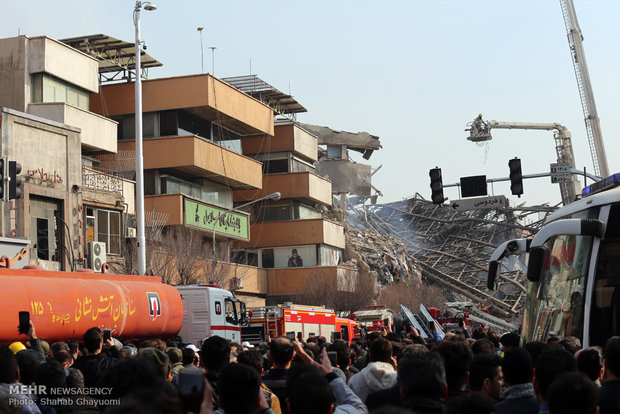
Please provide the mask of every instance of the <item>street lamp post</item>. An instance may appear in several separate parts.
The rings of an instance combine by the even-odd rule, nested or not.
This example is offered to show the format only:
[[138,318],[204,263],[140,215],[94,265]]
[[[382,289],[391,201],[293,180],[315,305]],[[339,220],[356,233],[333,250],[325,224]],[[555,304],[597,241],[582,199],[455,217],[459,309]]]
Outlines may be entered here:
[[279,200],[281,196],[281,192],[275,192],[266,196],[249,202],[236,207],[231,208],[224,212],[220,214],[215,218],[213,223],[212,240],[212,245],[214,265],[213,272],[215,274],[217,263],[216,248],[215,239],[216,225],[219,218],[233,211],[233,210],[243,208],[261,201],[269,200],[273,200],[275,201]]
[[149,1],[136,1],[134,12],[135,40],[135,74],[136,78],[135,83],[135,131],[136,153],[136,210],[137,232],[138,266],[138,271],[140,275],[144,275],[146,271],[145,224],[144,213],[144,184],[143,161],[142,110],[142,99],[140,43],[140,12],[142,8],[148,11],[156,10],[157,7]]

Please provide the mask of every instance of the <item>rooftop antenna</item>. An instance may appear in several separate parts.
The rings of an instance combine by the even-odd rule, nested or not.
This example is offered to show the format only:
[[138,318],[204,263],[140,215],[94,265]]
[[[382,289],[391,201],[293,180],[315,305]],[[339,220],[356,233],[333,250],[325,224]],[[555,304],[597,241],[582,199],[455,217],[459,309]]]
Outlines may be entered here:
[[214,66],[214,54],[217,47],[212,46],[208,48],[210,48],[212,52],[212,75],[214,75],[215,77]]
[[204,27],[198,27],[197,30],[198,31],[200,35],[201,53],[201,73],[205,74],[204,73],[204,64],[203,45],[203,37],[202,35]]

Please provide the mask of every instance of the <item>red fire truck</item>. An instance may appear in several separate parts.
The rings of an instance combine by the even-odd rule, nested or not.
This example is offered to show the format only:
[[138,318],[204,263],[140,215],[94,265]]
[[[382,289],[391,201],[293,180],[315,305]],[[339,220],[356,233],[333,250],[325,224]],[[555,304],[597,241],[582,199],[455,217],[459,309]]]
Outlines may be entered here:
[[252,343],[256,343],[282,336],[302,337],[307,338],[311,336],[323,336],[329,340],[342,339],[350,343],[355,336],[357,322],[343,318],[337,318],[335,312],[324,307],[299,305],[294,305],[289,302],[282,305],[253,308],[248,308],[249,325],[242,328],[242,340]]
[[362,326],[369,332],[376,331],[380,331],[385,325],[387,319],[391,325],[394,323],[395,312],[384,305],[376,305],[364,308],[350,315],[352,319],[359,323]]

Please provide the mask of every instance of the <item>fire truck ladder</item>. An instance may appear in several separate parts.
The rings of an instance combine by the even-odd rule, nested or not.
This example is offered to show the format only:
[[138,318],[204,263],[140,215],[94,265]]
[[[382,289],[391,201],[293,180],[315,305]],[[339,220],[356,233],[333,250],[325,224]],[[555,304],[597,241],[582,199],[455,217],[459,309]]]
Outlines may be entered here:
[[423,304],[420,304],[420,312],[421,314],[427,322],[424,326],[428,326],[428,322],[433,322],[436,328],[436,331],[439,335],[441,339],[443,339],[445,335],[445,334],[443,330],[437,321],[432,317]]
[[401,305],[402,312],[412,325],[415,328],[419,331],[421,337],[425,339],[433,338],[433,336],[428,326],[419,315],[412,313],[408,308],[403,305]]

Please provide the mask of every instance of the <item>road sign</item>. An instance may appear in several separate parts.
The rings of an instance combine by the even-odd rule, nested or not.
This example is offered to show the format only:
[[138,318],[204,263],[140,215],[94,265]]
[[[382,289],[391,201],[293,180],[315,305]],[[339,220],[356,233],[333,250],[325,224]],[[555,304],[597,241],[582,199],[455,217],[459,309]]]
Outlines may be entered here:
[[570,165],[566,163],[550,163],[551,181],[553,183],[565,183],[571,181]]
[[482,209],[497,208],[504,208],[508,206],[508,199],[502,195],[497,196],[481,197],[464,199],[456,200],[451,200],[450,205],[453,209],[461,211],[470,210]]

